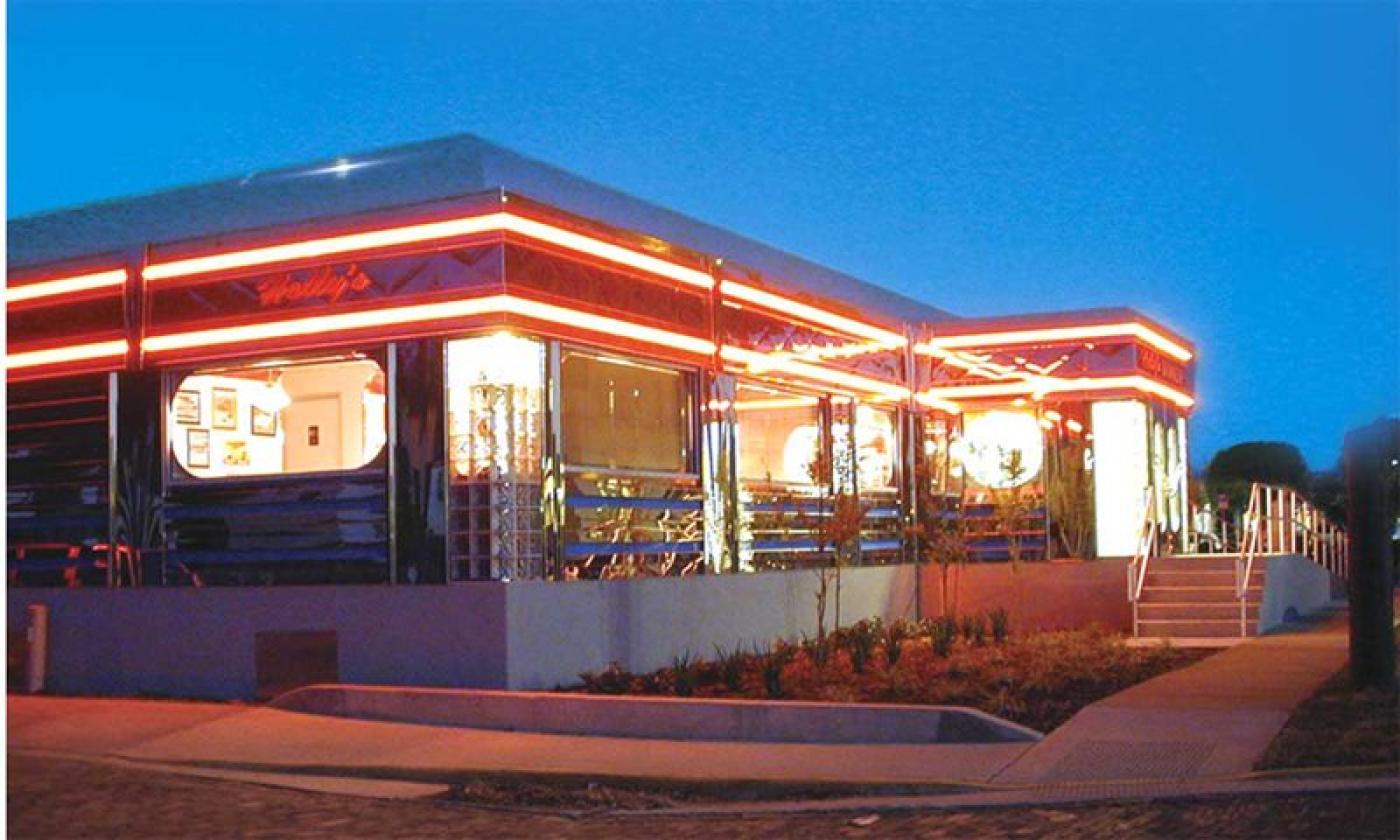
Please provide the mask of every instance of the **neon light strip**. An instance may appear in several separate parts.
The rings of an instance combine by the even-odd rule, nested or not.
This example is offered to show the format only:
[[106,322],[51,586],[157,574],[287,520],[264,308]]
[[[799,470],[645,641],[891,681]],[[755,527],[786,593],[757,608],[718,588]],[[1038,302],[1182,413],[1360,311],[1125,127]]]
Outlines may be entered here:
[[1195,404],[1195,400],[1190,396],[1143,376],[1132,375],[1111,377],[1049,378],[1034,381],[939,387],[930,388],[924,393],[930,397],[969,398],[1023,395],[1029,394],[1034,396],[1049,393],[1117,389],[1132,389],[1166,398],[1180,407],[1189,408]]
[[686,267],[591,237],[541,222],[501,212],[483,215],[327,237],[158,263],[147,266],[142,275],[148,280],[154,281],[326,256],[338,255],[409,244],[423,243],[489,232],[509,232],[706,289],[712,288],[715,280],[706,272]]
[[769,370],[778,370],[856,390],[885,396],[895,399],[907,398],[910,392],[907,388],[867,377],[836,370],[831,370],[780,356],[774,356],[751,350],[726,345],[720,348],[721,358],[733,362],[745,364],[751,372],[760,374]]
[[778,397],[765,399],[745,400],[736,401],[733,405],[736,411],[790,409],[816,406],[819,401],[816,397]]
[[709,341],[629,322],[507,295],[495,295],[470,299],[319,316],[147,337],[141,347],[149,353],[342,331],[366,329],[436,320],[505,313],[528,317],[676,349],[700,355],[712,355],[716,347]]
[[125,269],[111,270],[9,287],[5,291],[6,304],[65,294],[69,294],[114,286],[119,286],[125,283],[127,275]]
[[886,330],[743,284],[727,280],[721,284],[721,293],[725,296],[751,303],[816,324],[827,326],[847,334],[856,335],[876,341],[889,347],[903,347],[907,342],[903,335]]
[[129,344],[125,339],[120,339],[51,349],[13,353],[6,355],[6,370],[12,370],[84,360],[123,356],[128,352]]
[[1189,361],[1193,356],[1192,352],[1141,323],[1128,322],[1124,323],[1075,327],[1062,327],[977,334],[942,336],[936,336],[927,343],[945,348],[962,347],[982,347],[1001,344],[1020,344],[1126,336],[1136,337],[1181,361]]
[[952,414],[958,414],[962,412],[962,407],[955,402],[938,398],[926,393],[916,394],[916,401],[923,405],[937,409]]

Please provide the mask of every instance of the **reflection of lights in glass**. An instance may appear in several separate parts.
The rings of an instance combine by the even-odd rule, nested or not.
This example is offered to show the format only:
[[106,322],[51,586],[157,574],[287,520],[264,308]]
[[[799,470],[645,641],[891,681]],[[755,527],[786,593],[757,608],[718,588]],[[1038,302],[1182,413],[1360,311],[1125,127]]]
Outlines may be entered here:
[[[968,475],[980,484],[989,488],[1002,489],[1022,485],[1034,480],[1041,471],[1044,455],[1041,429],[1035,417],[1027,413],[997,410],[968,416],[964,425],[963,435],[955,444],[957,456]],[[1013,481],[1006,473],[1006,463],[1012,453],[1020,451],[1022,475]]]
[[861,489],[876,489],[889,487],[894,483],[895,446],[893,422],[889,413],[876,410],[861,404],[856,410],[857,448],[857,468]]
[[446,343],[450,458],[455,476],[474,478],[494,473],[500,477],[532,478],[538,467],[543,404],[543,343],[504,332]]
[[785,481],[801,483],[812,483],[811,467],[818,453],[819,439],[819,430],[815,424],[804,424],[796,427],[790,432],[784,445],[782,462]]

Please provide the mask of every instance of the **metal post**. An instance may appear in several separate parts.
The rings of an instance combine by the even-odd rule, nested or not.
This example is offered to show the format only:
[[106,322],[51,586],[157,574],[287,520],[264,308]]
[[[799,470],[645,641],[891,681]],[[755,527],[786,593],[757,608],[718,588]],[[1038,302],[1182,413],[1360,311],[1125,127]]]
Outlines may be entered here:
[[1381,420],[1346,434],[1343,457],[1348,503],[1348,530],[1357,561],[1348,582],[1350,613],[1350,673],[1355,687],[1391,690],[1396,684],[1396,651],[1393,624],[1394,545],[1391,532],[1395,525],[1400,467],[1400,423]]
[[28,643],[26,675],[26,690],[30,693],[38,693],[44,690],[46,679],[47,655],[49,632],[49,607],[42,604],[30,604],[27,608],[27,637]]

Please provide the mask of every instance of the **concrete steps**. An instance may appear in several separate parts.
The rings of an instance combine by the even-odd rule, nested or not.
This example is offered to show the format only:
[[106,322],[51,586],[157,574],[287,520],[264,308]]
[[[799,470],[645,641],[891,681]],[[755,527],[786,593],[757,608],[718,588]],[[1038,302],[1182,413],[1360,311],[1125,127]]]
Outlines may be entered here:
[[1240,603],[1235,590],[1235,555],[1185,555],[1152,558],[1137,607],[1135,634],[1139,638],[1172,640],[1180,642],[1232,639],[1256,635],[1265,574],[1263,564],[1257,564],[1251,571],[1245,598],[1244,628],[1241,627]]

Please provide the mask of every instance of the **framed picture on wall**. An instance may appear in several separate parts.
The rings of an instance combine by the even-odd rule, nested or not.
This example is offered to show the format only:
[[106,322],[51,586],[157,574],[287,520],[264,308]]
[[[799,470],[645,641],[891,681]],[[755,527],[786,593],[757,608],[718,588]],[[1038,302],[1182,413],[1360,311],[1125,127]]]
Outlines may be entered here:
[[232,389],[220,388],[212,388],[212,428],[222,430],[236,430],[238,426],[237,422],[238,400],[236,391]]
[[187,434],[187,465],[193,468],[210,468],[210,431],[203,429],[188,429]]
[[245,440],[237,439],[224,440],[223,464],[227,466],[241,467],[250,465],[250,454]]
[[261,436],[275,436],[277,429],[277,414],[263,409],[256,405],[250,405],[250,427],[252,435]]
[[174,401],[174,411],[176,422],[182,425],[200,425],[201,419],[201,392],[190,390],[181,390],[176,393]]

